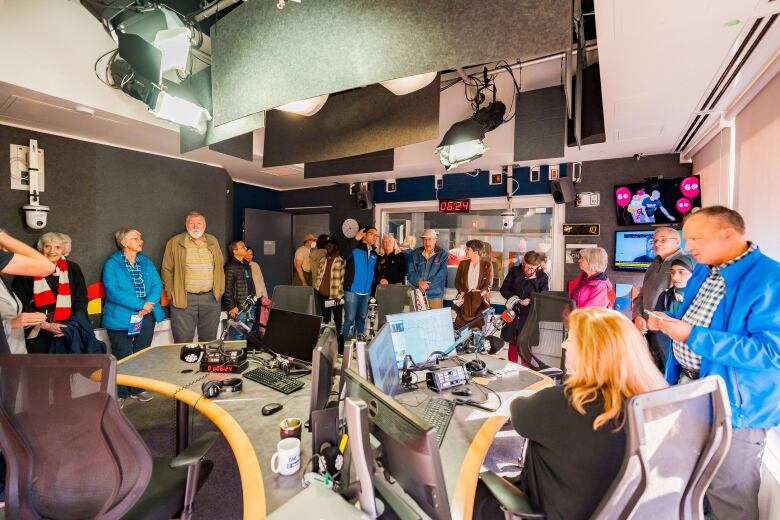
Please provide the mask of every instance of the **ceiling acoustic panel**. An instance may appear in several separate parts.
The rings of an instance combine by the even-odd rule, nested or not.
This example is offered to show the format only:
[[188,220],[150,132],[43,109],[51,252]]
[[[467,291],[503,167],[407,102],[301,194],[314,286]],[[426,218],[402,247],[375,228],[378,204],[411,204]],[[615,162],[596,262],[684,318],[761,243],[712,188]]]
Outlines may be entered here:
[[[225,146],[213,149],[226,154],[250,161],[252,160],[253,154],[251,135],[254,130],[263,127],[265,122],[265,112],[260,112],[243,117],[222,125],[215,125],[214,119],[207,122],[207,129],[205,133],[200,133],[188,127],[180,126],[180,152],[185,153],[241,136],[250,135],[249,146],[246,145],[247,139],[238,139]],[[213,115],[212,96],[212,85],[211,68],[207,68],[187,78],[183,84],[198,102]]]
[[394,149],[388,149],[361,155],[318,162],[308,163],[304,164],[304,179],[345,175],[392,171],[394,167]]
[[377,83],[386,80],[505,59],[526,59],[564,50],[570,40],[571,0],[494,0],[476,4],[471,0],[340,0],[288,2],[284,9],[278,9],[274,0],[245,2],[218,22],[212,32],[212,61],[215,124],[219,125],[291,102]]
[[313,163],[368,154],[433,139],[438,136],[439,107],[440,95],[438,78],[425,88],[403,96],[396,96],[380,85],[374,85],[330,96],[321,110],[314,115],[308,117],[277,110],[266,111],[264,142],[263,167],[269,167],[301,163]]
[[520,92],[516,97],[516,108],[514,146],[514,161],[523,161],[563,157],[565,152],[566,108],[566,101],[563,88],[561,85],[529,91]]

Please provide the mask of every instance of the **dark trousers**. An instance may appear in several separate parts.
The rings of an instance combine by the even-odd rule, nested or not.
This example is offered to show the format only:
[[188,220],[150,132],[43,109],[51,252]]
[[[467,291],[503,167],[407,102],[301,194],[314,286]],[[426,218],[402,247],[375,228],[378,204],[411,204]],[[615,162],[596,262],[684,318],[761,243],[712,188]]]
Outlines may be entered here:
[[[132,354],[140,351],[150,346],[153,336],[155,324],[155,320],[153,314],[148,314],[143,317],[140,333],[136,335],[128,335],[128,330],[107,330],[108,335],[111,343],[111,351],[118,361]],[[135,395],[140,394],[142,390],[125,386],[118,386],[118,396],[125,399],[130,394]]]
[[171,328],[175,343],[189,343],[193,341],[197,328],[198,342],[208,342],[216,339],[221,311],[221,304],[215,298],[213,292],[208,292],[203,294],[187,293],[187,307],[182,309],[171,306]]
[[331,319],[334,320],[339,342],[339,352],[343,354],[343,336],[342,332],[343,322],[343,306],[339,305],[327,308],[325,307],[325,303],[328,299],[317,292],[320,307],[323,317],[323,323],[330,323]]

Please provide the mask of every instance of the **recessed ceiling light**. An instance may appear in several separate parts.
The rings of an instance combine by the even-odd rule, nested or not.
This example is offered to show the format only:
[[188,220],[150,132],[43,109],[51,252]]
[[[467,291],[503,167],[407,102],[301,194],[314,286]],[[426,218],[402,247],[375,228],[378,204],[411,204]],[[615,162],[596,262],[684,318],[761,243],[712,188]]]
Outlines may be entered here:
[[94,116],[95,112],[95,110],[89,107],[78,105],[73,109],[73,110],[78,113],[85,115],[92,116]]
[[741,20],[737,19],[733,19],[724,23],[724,27],[732,27],[741,24]]

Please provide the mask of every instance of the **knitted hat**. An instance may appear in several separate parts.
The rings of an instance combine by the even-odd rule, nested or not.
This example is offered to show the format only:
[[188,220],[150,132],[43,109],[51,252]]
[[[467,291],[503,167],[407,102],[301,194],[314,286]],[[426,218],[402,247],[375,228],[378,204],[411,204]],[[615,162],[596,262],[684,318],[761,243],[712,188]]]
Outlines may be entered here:
[[696,260],[690,255],[686,254],[676,258],[672,261],[672,266],[678,265],[682,266],[692,272],[697,264]]

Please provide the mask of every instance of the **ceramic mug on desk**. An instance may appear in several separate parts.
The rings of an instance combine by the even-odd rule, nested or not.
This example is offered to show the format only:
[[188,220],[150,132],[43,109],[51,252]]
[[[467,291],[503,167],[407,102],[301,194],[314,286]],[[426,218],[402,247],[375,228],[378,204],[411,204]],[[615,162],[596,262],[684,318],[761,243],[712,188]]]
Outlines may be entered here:
[[280,438],[285,439],[290,437],[294,437],[300,440],[302,431],[303,421],[299,418],[286,418],[280,422],[279,429],[280,427]]
[[300,458],[301,446],[300,440],[293,437],[281,440],[277,445],[277,452],[272,455],[271,462],[271,468],[274,473],[285,475],[294,475],[300,468],[301,462]]

